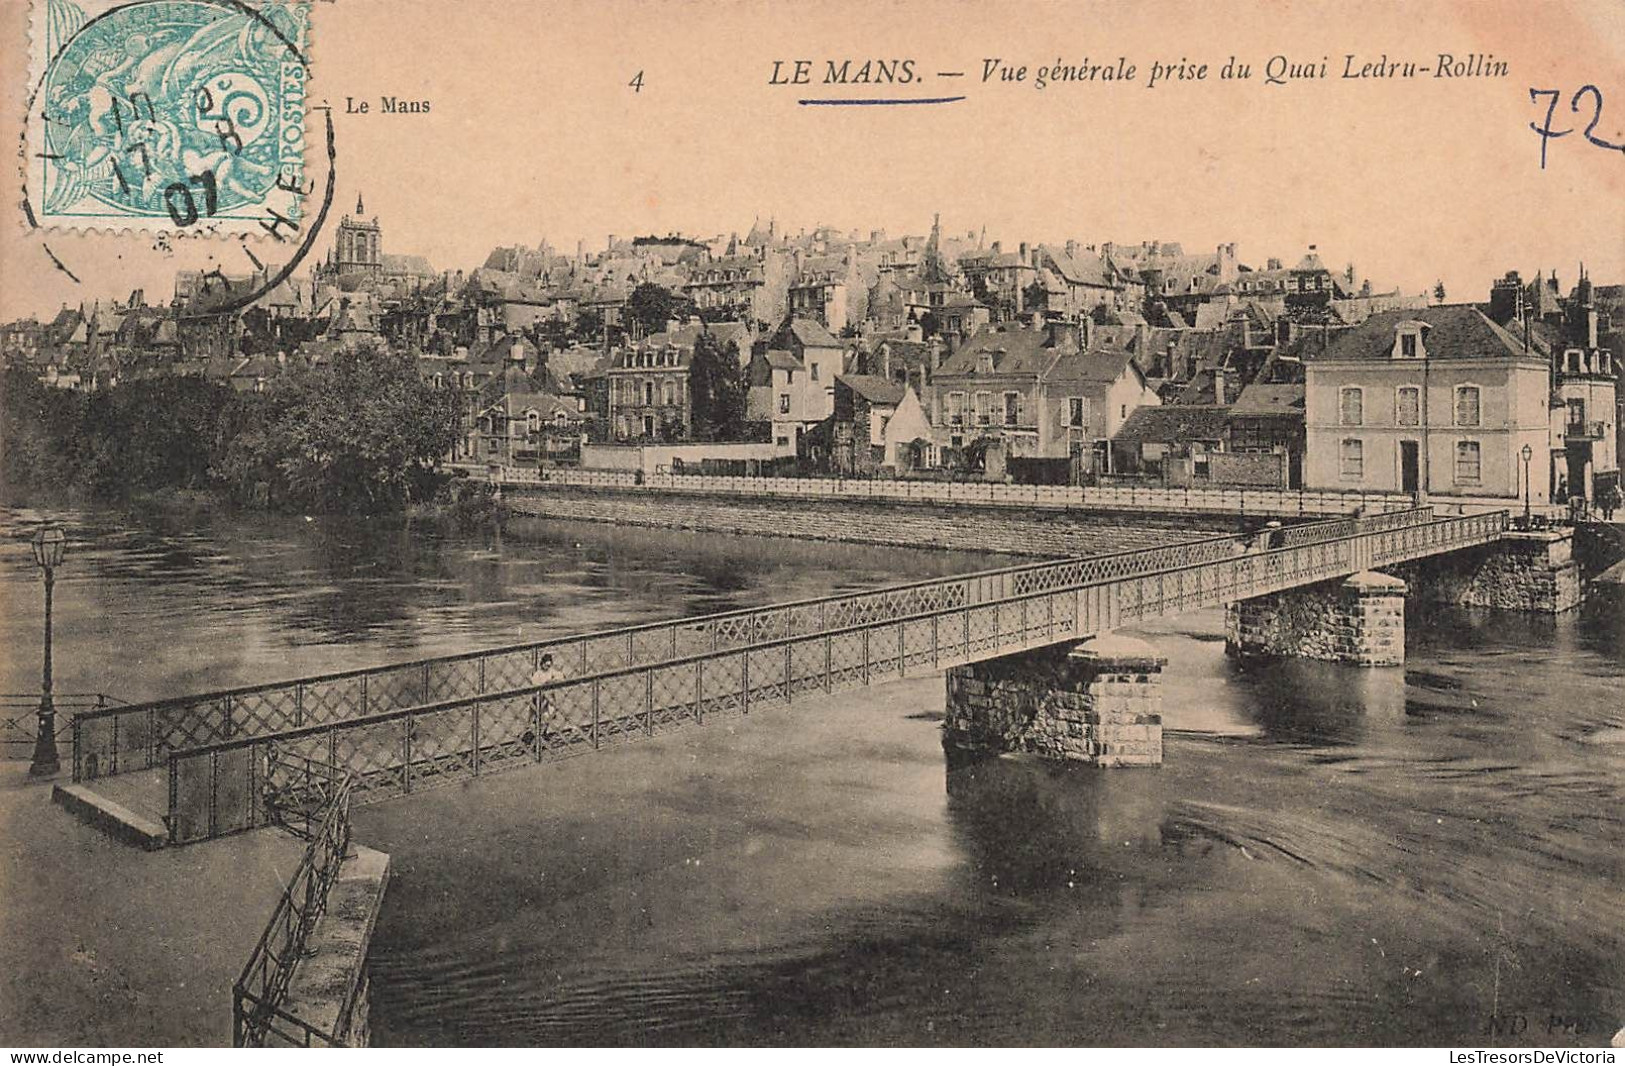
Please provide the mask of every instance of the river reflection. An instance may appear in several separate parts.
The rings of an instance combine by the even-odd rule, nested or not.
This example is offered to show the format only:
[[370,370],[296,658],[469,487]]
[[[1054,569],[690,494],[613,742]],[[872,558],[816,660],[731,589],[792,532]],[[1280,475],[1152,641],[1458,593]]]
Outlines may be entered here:
[[[1010,556],[823,544],[772,538],[728,537],[532,519],[515,519],[500,533],[452,534],[432,523],[244,516],[202,509],[87,509],[51,513],[69,529],[69,553],[55,584],[56,685],[60,691],[104,691],[131,701],[396,661],[696,613],[716,611],[1011,564]],[[0,693],[37,691],[37,653],[43,608],[41,586],[25,538],[41,514],[26,509],[0,513]]]

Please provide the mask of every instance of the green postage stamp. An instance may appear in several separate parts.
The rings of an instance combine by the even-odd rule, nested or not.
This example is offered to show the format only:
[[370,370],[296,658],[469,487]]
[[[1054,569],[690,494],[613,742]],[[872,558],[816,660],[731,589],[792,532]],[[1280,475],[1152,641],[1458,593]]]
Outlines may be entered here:
[[283,236],[300,225],[304,208],[310,5],[302,0],[33,0],[23,182],[32,224],[42,227]]

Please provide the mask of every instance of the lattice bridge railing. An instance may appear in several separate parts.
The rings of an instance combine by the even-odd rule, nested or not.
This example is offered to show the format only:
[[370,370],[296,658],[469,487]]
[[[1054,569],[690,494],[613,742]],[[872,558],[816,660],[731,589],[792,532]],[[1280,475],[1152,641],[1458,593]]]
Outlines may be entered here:
[[1117,560],[1068,561],[1042,580],[1030,573],[1001,587],[999,595],[953,596],[911,601],[911,610],[882,616],[844,615],[820,631],[779,636],[650,663],[598,670],[537,686],[519,686],[265,735],[221,741],[169,753],[171,840],[184,843],[264,825],[274,817],[275,768],[305,759],[353,775],[357,802],[401,795],[510,768],[570,757],[718,717],[747,714],[754,708],[940,670],[950,666],[1086,637],[1107,629],[1344,576],[1352,572],[1494,541],[1507,529],[1505,512],[1382,528],[1334,539],[1181,562],[1147,573]]

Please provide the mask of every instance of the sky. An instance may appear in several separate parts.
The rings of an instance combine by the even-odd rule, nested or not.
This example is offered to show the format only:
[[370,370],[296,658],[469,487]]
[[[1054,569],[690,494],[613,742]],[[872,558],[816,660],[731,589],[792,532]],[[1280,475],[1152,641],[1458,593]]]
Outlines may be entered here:
[[[1598,283],[1625,282],[1625,154],[1587,143],[1580,132],[1550,142],[1543,170],[1530,88],[1560,90],[1557,130],[1591,121],[1593,97],[1570,109],[1574,92],[1591,83],[1602,100],[1594,137],[1625,144],[1625,5],[1614,0],[1403,3],[984,2],[550,2],[546,0],[322,0],[315,5],[311,99],[334,106],[338,209],[352,210],[358,192],[383,225],[385,252],[424,254],[437,269],[475,268],[497,244],[603,247],[609,235],[744,233],[759,214],[792,231],[815,226],[925,234],[939,211],[947,234],[984,229],[991,242],[1176,240],[1193,252],[1236,241],[1242,262],[1295,261],[1312,244],[1335,270],[1350,262],[1380,286],[1418,293],[1442,279],[1451,299],[1485,299],[1490,281],[1508,269],[1557,271],[1567,288],[1583,260]],[[13,175],[0,248],[0,320],[145,288],[151,300],[169,295],[177,268],[247,269],[244,251],[228,240],[185,240],[161,249],[150,236],[29,232],[22,224]],[[1431,68],[1440,53],[1490,55],[1510,68],[1506,78],[1343,79],[1344,60],[1410,59]],[[0,135],[19,141],[28,0],[0,0]],[[878,86],[818,85],[828,60],[910,59],[919,82]],[[1039,66],[1117,62],[1120,56],[1138,67],[1135,81],[1034,85]],[[939,106],[798,106],[800,98],[965,96]],[[1153,62],[1208,64],[1207,79],[1146,84]],[[1328,77],[1264,84],[1270,57],[1305,67],[1326,63]],[[776,59],[784,70],[809,59],[813,85],[770,85]],[[982,80],[985,60],[1028,67],[1025,81]],[[381,114],[384,95],[431,102],[428,114]],[[1218,77],[1230,56],[1254,68],[1248,81]],[[42,242],[76,273],[78,284],[50,266]],[[284,248],[250,244],[260,260],[285,259]],[[370,113],[346,113],[352,97]]]

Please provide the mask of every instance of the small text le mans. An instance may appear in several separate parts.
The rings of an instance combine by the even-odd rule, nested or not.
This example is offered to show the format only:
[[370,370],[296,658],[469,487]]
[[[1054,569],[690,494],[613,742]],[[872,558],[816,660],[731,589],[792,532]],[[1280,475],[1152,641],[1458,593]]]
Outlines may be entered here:
[[[431,109],[431,101],[426,99],[422,100],[411,100],[401,99],[394,96],[381,96],[378,101],[378,111],[385,114],[402,113],[429,113]],[[373,108],[367,100],[357,101],[354,97],[346,96],[346,114],[366,114],[372,112]]]

